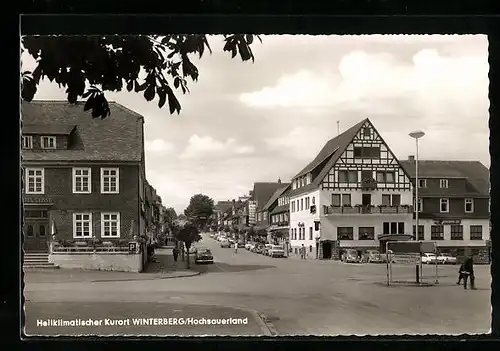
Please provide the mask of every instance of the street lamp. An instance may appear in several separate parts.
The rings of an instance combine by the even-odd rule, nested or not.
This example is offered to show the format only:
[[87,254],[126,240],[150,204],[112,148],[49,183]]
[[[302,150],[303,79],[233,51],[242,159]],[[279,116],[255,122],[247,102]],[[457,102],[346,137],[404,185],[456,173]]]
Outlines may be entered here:
[[[415,139],[416,143],[415,171],[415,229],[415,241],[418,241],[419,223],[419,199],[418,195],[419,183],[418,172],[419,146],[419,142],[418,144],[419,139],[425,135],[425,132],[419,130],[409,133],[409,136]],[[417,262],[416,269],[416,283],[419,284],[419,266]]]

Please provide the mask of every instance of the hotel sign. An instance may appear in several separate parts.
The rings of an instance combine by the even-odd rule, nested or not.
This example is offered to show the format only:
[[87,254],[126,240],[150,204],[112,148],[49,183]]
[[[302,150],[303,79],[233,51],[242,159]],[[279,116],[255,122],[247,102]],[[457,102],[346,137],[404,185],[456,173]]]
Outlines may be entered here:
[[455,219],[457,220],[436,220],[435,219],[434,224],[439,225],[459,225],[461,224],[461,220],[459,219]]
[[24,197],[23,199],[23,203],[26,204],[51,204],[52,202],[53,201],[49,198],[45,197]]

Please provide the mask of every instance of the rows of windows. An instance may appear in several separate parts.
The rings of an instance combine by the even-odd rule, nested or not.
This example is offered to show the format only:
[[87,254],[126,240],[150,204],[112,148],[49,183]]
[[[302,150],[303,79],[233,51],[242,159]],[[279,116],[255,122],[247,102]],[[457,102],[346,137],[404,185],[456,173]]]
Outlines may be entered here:
[[[374,240],[375,238],[375,231],[374,227],[359,227],[358,230],[358,240]],[[337,230],[337,239],[340,240],[354,240],[354,231],[353,227],[338,227]]]
[[[73,213],[73,238],[90,238],[93,236],[92,213]],[[114,213],[101,213],[101,238],[120,238],[120,213],[116,212]]]
[[[338,170],[338,183],[357,183],[359,180],[359,172],[355,170]],[[391,171],[376,171],[375,174],[376,181],[379,183],[395,183],[395,173]],[[373,178],[373,170],[361,170],[361,180],[364,180]],[[333,175],[329,175],[329,181],[333,183]]]
[[310,210],[311,206],[315,206],[315,196],[309,197],[310,196],[303,198],[291,201],[291,212],[297,212],[305,210]]
[[[25,190],[26,194],[44,194],[45,182],[45,173],[43,168],[26,168],[25,173],[26,177],[25,182]],[[91,185],[91,168],[73,168],[72,173],[72,192],[76,194],[89,194],[92,192]],[[100,193],[105,194],[115,194],[119,193],[119,168],[100,168],[100,174],[101,178],[100,185]]]
[[[294,228],[290,229],[290,240],[306,240],[306,228],[304,227],[297,227],[299,228]],[[313,240],[313,228],[309,226],[308,234],[308,238],[309,240]]]
[[[439,182],[440,188],[449,188],[449,183],[448,179],[440,179]],[[427,186],[427,179],[419,179],[418,182],[418,187],[421,188],[426,188]]]
[[[41,136],[40,139],[40,144],[42,149],[56,149],[56,137],[54,136]],[[22,148],[25,149],[32,149],[33,147],[33,136],[23,136],[22,139]]]
[[[450,205],[449,207],[450,202],[448,198],[440,198],[439,201],[439,212],[442,213],[449,213],[449,211]],[[469,198],[465,198],[467,199],[464,199],[464,212],[467,213],[473,213],[474,211],[474,199]],[[423,212],[424,207],[423,204],[423,199],[419,197],[418,202],[418,212]]]
[[[351,194],[332,194],[332,206],[352,206],[351,198]],[[382,205],[391,206],[401,206],[401,194],[382,194]]]
[[278,206],[281,206],[289,204],[289,197],[285,196],[278,198]]
[[297,178],[293,180],[292,181],[292,189],[295,189],[300,188],[307,185],[311,183],[312,179],[311,175],[309,172],[308,174]]
[[288,217],[288,213],[283,213],[279,214],[273,215],[271,217],[271,223],[273,224],[277,223],[288,222],[289,218]]
[[[463,225],[450,225],[450,240],[464,240],[463,231]],[[431,240],[444,240],[444,225],[431,225]],[[470,225],[470,240],[483,240],[483,230],[482,225]],[[419,225],[418,236],[417,240],[425,240],[424,229],[424,225]],[[413,235],[415,235],[415,225],[413,225]]]

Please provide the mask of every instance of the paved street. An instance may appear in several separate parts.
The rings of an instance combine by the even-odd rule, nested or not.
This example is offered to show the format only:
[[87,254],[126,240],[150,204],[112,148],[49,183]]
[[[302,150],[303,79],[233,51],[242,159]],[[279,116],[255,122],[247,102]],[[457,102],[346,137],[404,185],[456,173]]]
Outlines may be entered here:
[[[216,263],[195,268],[204,273],[198,276],[174,279],[157,279],[136,281],[66,282],[50,282],[32,281],[28,278],[24,296],[36,306],[38,302],[78,302],[82,305],[94,306],[94,302],[114,302],[124,306],[131,306],[135,303],[144,302],[151,304],[214,305],[256,310],[265,314],[280,335],[448,334],[485,333],[489,331],[491,315],[489,266],[475,266],[477,291],[466,290],[455,284],[458,266],[439,267],[439,285],[423,287],[401,286],[386,286],[386,270],[384,265],[369,264],[345,264],[333,261],[304,260],[285,258],[271,258],[248,252],[240,248],[235,255],[233,249],[221,248],[219,243],[207,237],[198,245],[212,248]],[[412,279],[414,267],[409,266],[394,267],[394,279]],[[423,267],[426,281],[434,282],[433,267]]]

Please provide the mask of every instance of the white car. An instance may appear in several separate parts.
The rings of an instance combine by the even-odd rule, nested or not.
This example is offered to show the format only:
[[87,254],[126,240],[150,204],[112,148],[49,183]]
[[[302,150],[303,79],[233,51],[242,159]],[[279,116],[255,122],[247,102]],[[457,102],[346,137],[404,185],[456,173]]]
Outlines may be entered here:
[[245,249],[248,251],[252,251],[251,250],[254,245],[255,244],[250,243],[246,243],[245,245]]
[[285,255],[285,251],[283,247],[278,245],[273,245],[268,249],[267,254],[268,256],[273,257],[284,257]]
[[422,263],[427,264],[434,264],[437,262],[437,258],[436,254],[432,253],[423,253],[422,256],[421,261],[422,259]]
[[437,257],[438,263],[443,264],[457,264],[457,258],[447,253],[442,253]]

